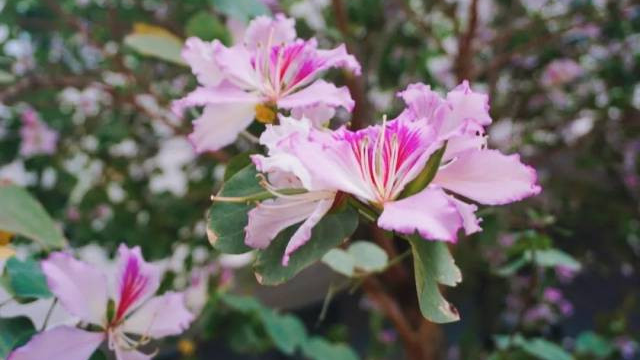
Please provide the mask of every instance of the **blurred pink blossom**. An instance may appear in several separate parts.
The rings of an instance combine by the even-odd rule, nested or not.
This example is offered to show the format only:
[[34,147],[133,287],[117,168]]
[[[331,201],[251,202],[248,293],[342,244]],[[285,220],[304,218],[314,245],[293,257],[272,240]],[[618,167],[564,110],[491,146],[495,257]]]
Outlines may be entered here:
[[20,152],[21,155],[27,157],[35,155],[44,154],[50,155],[56,152],[58,137],[59,137],[58,132],[48,127],[47,124],[42,121],[34,110],[29,108],[24,111],[21,115],[22,125],[20,132],[21,137]]

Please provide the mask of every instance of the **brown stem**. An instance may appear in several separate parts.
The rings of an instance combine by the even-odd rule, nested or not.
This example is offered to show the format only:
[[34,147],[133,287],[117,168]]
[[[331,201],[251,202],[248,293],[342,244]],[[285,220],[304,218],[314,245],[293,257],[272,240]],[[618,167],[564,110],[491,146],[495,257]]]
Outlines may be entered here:
[[473,72],[473,42],[477,26],[478,18],[478,13],[477,9],[478,5],[478,0],[472,0],[469,6],[469,23],[466,31],[459,42],[458,55],[456,61],[456,74],[459,81],[469,79]]

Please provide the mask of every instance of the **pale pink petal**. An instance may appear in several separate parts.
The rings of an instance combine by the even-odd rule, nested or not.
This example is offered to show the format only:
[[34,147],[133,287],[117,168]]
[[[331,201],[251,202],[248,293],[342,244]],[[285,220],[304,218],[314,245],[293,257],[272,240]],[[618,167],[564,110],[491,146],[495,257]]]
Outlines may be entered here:
[[134,350],[130,350],[124,349],[120,347],[116,347],[115,349],[116,357],[117,360],[150,360],[154,357],[153,356]]
[[214,55],[216,63],[226,78],[235,85],[245,90],[255,90],[260,88],[260,83],[259,78],[252,64],[252,55],[247,48],[242,45],[238,45],[228,48],[218,43],[214,48]]
[[437,128],[440,124],[436,120],[436,112],[444,103],[444,99],[437,93],[431,90],[430,86],[420,83],[409,84],[405,90],[398,93],[398,96],[402,98],[406,104],[408,109],[406,111],[401,117],[411,118],[411,120],[426,119],[429,124],[434,126]]
[[250,22],[246,30],[245,35],[244,42],[247,47],[252,50],[257,49],[260,43],[263,46],[267,46],[267,44],[277,45],[290,42],[296,40],[295,20],[292,18],[288,18],[281,14],[277,14],[274,19],[267,16],[258,16]]
[[120,320],[124,318],[145,301],[155,294],[159,287],[162,274],[161,270],[158,266],[146,262],[142,255],[140,247],[129,248],[122,243],[118,249],[118,263],[116,271],[116,276],[117,282],[114,291],[114,297],[116,302],[115,319]]
[[196,106],[202,106],[216,104],[222,104],[251,103],[256,104],[262,101],[260,98],[254,94],[246,92],[231,84],[224,82],[216,87],[199,87],[183,98],[172,102],[171,109],[176,115],[181,116],[185,109]]
[[50,330],[34,335],[28,343],[12,352],[6,360],[88,360],[105,338],[104,332],[90,332],[68,326],[61,326]]
[[313,124],[317,128],[321,128],[327,125],[332,118],[334,117],[335,113],[335,108],[323,103],[310,106],[295,108],[291,110],[291,117],[298,119],[309,119]]
[[182,49],[181,56],[190,67],[192,71],[196,76],[200,84],[207,86],[218,86],[224,77],[217,65],[216,65],[214,57],[214,43],[218,43],[218,39],[211,42],[207,42],[195,37],[191,37],[186,40],[184,48]]
[[[308,190],[314,190],[310,173],[298,158],[288,153],[276,153],[272,156],[252,155],[251,158],[258,171],[268,174],[269,178],[271,184],[279,188],[283,187],[288,188],[301,186]],[[292,180],[290,174],[299,181]]]
[[481,231],[482,229],[479,224],[480,220],[475,216],[475,212],[477,209],[476,205],[466,203],[450,195],[450,200],[454,203],[462,219],[465,232],[468,235]]
[[385,203],[383,211],[378,220],[378,226],[384,229],[410,235],[417,231],[424,239],[455,242],[457,238],[457,232],[462,225],[462,220],[455,205],[443,191],[438,188],[429,187],[414,195],[400,200]]
[[461,125],[466,120],[472,120],[483,126],[489,125],[492,121],[489,112],[489,100],[486,94],[472,92],[466,79],[463,83],[447,94],[447,101],[448,105],[444,114],[441,133],[448,133]]
[[505,156],[496,150],[481,150],[466,153],[439,170],[433,182],[453,192],[483,204],[494,205],[510,203],[539,193],[541,189],[536,183],[537,177],[534,169],[521,163],[518,155]]
[[466,120],[461,127],[454,131],[440,138],[447,140],[447,146],[444,154],[442,160],[444,162],[470,151],[480,150],[486,148],[487,142],[483,126],[471,120]]
[[350,94],[349,90],[345,87],[338,88],[333,84],[320,80],[318,80],[307,87],[284,97],[278,100],[277,105],[281,108],[290,109],[302,107],[314,106],[320,104],[324,104],[333,107],[343,107],[351,112],[355,104]]
[[262,249],[268,247],[272,240],[283,230],[306,219],[316,210],[318,201],[314,199],[307,200],[303,199],[278,198],[271,200],[267,200],[260,203],[248,213],[248,223],[245,229],[245,244],[251,247]]
[[197,152],[216,151],[234,142],[240,132],[246,129],[253,121],[255,117],[255,103],[228,103],[226,104],[213,104],[205,107],[201,116],[194,120],[194,131],[189,135],[189,139],[194,146]]
[[156,339],[168,336],[178,335],[184,332],[189,326],[195,317],[187,310],[185,302],[185,297],[183,293],[169,292],[159,296],[151,298],[129,316],[122,325],[125,332],[146,336]]
[[287,245],[282,261],[282,265],[287,267],[290,257],[290,255],[306,243],[311,237],[313,227],[322,219],[331,208],[334,202],[334,198],[327,199],[318,201],[314,210],[300,226],[292,236]]
[[64,308],[70,313],[89,323],[103,325],[106,319],[108,297],[107,290],[107,280],[104,273],[88,264],[75,259],[69,254],[58,252],[50,255],[48,259],[42,261],[42,269],[47,281],[49,289],[57,297]]
[[323,60],[323,65],[320,70],[324,70],[336,67],[343,68],[351,72],[355,75],[361,75],[361,67],[359,63],[355,57],[347,52],[345,44],[342,44],[334,49],[328,50],[317,50],[317,54],[319,58]]

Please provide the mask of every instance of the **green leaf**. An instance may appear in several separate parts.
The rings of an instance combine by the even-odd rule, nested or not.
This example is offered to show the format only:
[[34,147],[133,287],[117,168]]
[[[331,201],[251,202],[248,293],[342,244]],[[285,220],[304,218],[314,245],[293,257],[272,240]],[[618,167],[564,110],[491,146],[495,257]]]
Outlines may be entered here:
[[386,267],[388,260],[388,255],[384,250],[374,243],[365,241],[352,242],[347,251],[353,258],[355,262],[355,267],[367,273],[381,271]]
[[233,156],[226,165],[223,179],[225,182],[229,181],[231,177],[232,177],[241,170],[248,166],[252,164],[251,158],[250,157],[251,153],[245,153],[247,152]]
[[323,256],[321,260],[328,266],[333,270],[348,277],[352,277],[354,275],[355,261],[352,255],[341,249],[337,248],[336,249],[332,249]]
[[187,21],[185,28],[186,36],[194,36],[206,41],[217,39],[225,44],[229,44],[231,40],[231,37],[225,25],[215,16],[205,11],[198,12]]
[[12,233],[19,234],[39,243],[46,250],[58,249],[66,246],[66,241],[62,233],[40,203],[30,195],[27,191],[20,187],[13,185],[0,185],[0,229]]
[[538,266],[547,267],[563,266],[575,271],[581,270],[581,264],[570,255],[558,249],[547,249],[545,250],[535,250],[535,255],[533,250],[530,250],[525,253],[525,258],[529,261],[533,261],[535,258],[535,262]]
[[222,302],[232,309],[244,313],[248,313],[260,311],[264,308],[262,304],[257,300],[251,297],[247,296],[242,296],[226,293],[220,293],[220,298]]
[[404,198],[416,194],[421,191],[432,181],[436,174],[441,162],[443,156],[446,150],[446,142],[445,145],[432,154],[425,165],[424,169],[421,172],[415,179],[408,183],[402,193],[401,198]]
[[355,210],[349,208],[342,212],[327,215],[313,228],[311,237],[308,242],[291,255],[288,266],[282,266],[282,259],[286,246],[297,227],[297,224],[281,232],[266,250],[259,251],[254,266],[256,277],[262,285],[275,285],[283,283],[292,278],[302,270],[319,260],[330,250],[340,244],[354,232],[358,223],[358,216]]
[[102,350],[99,349],[95,351],[89,359],[90,360],[108,360],[107,356],[106,355]]
[[16,348],[25,344],[36,332],[35,328],[31,322],[27,317],[15,317],[13,318],[0,318],[0,359],[6,359],[11,351]]
[[130,47],[142,55],[153,57],[180,65],[186,65],[181,56],[181,50],[183,46],[183,41],[179,38],[167,30],[156,26],[144,24],[135,24],[133,32],[124,38],[124,44]]
[[6,262],[5,269],[5,273],[8,278],[8,291],[16,297],[25,299],[42,298],[50,298],[52,295],[48,288],[45,276],[42,272],[39,264],[35,261],[28,259],[24,261],[20,261],[16,257],[12,257]]
[[574,360],[573,356],[558,345],[541,338],[534,338],[525,340],[519,344],[522,350],[535,357],[542,360]]
[[1,70],[0,71],[0,84],[7,84],[12,82],[15,81],[15,76],[12,74],[8,72]]
[[507,277],[514,274],[528,263],[528,260],[521,256],[516,259],[506,264],[495,270],[496,274],[503,277]]
[[270,337],[277,348],[284,353],[292,356],[296,349],[305,342],[307,336],[304,324],[297,318],[291,315],[281,315],[270,309],[265,309],[259,313],[264,324],[266,332]]
[[598,358],[607,358],[615,351],[615,347],[606,339],[599,335],[591,331],[587,331],[581,333],[576,340],[575,345],[575,349],[578,353],[589,354],[596,356]]
[[261,15],[269,15],[270,11],[265,4],[257,0],[211,0],[214,8],[227,16],[247,23],[251,18]]
[[[208,238],[213,247],[222,252],[234,254],[242,253],[253,250],[244,243],[245,232],[244,230],[248,221],[248,211],[254,207],[254,204],[216,201],[211,207],[208,214]],[[264,190],[260,185],[256,177],[258,173],[252,164],[239,171],[235,174],[225,183],[218,196],[232,197],[240,197],[250,195]]]
[[321,338],[313,337],[307,340],[303,345],[302,350],[305,357],[314,360],[358,360],[359,358],[357,354],[349,347],[343,344],[333,344]]
[[456,265],[446,243],[438,241],[431,241],[423,239],[417,236],[410,236],[409,240],[411,244],[414,261],[414,268],[416,285],[421,313],[427,319],[436,323],[445,323],[457,321],[460,319],[459,315],[455,307],[445,300],[439,289],[439,284],[450,286],[456,286],[462,279],[461,273],[459,269]]

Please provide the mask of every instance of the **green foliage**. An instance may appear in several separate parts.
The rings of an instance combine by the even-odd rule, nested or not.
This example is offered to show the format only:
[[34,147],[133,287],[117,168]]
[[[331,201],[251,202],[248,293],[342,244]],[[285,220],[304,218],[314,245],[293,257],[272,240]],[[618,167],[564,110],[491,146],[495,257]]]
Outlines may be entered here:
[[460,270],[456,265],[446,243],[438,241],[431,241],[423,239],[417,236],[411,236],[408,239],[411,244],[414,261],[415,280],[419,303],[422,314],[425,318],[436,323],[445,323],[457,321],[460,319],[459,313],[454,306],[444,299],[439,289],[439,285],[455,286],[462,281],[462,276]]
[[48,298],[52,296],[47,285],[46,279],[39,265],[36,261],[28,259],[24,261],[20,261],[16,257],[12,257],[5,263],[5,272],[3,276],[3,281],[5,289],[15,297],[20,300],[25,300],[41,298]]
[[36,242],[43,248],[47,250],[52,250],[61,248],[66,245],[66,241],[62,233],[40,203],[21,187],[13,185],[0,185],[0,229],[6,231],[24,236]]
[[185,31],[187,36],[194,36],[206,41],[210,41],[216,39],[220,40],[223,44],[230,44],[231,40],[231,37],[225,25],[215,16],[206,11],[200,11],[191,17],[187,22],[185,26]]
[[302,349],[304,355],[308,358],[314,360],[323,360],[327,359],[336,360],[357,360],[358,358],[357,354],[350,348],[343,344],[333,344],[321,338],[312,337],[305,342]]
[[14,349],[24,344],[35,334],[36,330],[30,320],[26,317],[15,317],[13,318],[0,318],[0,359],[6,359],[10,352]]
[[258,0],[211,0],[212,3],[215,10],[219,11],[227,16],[244,22],[248,22],[252,18],[256,16],[270,14],[269,9],[263,3]]
[[615,346],[601,336],[591,331],[587,331],[581,333],[577,338],[575,342],[575,349],[576,353],[592,355],[598,358],[607,358],[615,352]]
[[572,360],[575,358],[560,346],[542,338],[526,338],[519,334],[512,335],[503,335],[495,336],[494,338],[499,349],[505,350],[512,349],[519,349],[537,359],[544,360]]
[[382,271],[385,269],[388,261],[388,255],[377,245],[371,242],[363,241],[357,241],[352,243],[346,251],[338,248],[331,250],[322,257],[322,262],[329,266],[335,271],[348,277],[352,276]]
[[349,208],[342,212],[327,215],[313,228],[311,237],[308,242],[293,253],[287,266],[282,266],[282,259],[286,246],[296,229],[295,225],[281,232],[273,241],[267,249],[258,252],[257,258],[254,267],[256,277],[262,285],[277,285],[289,280],[304,269],[319,260],[329,251],[346,240],[355,230],[358,224],[358,216],[354,209]]
[[[218,201],[215,200],[208,213],[208,237],[211,244],[218,250],[224,253],[230,253],[234,254],[248,252],[251,248],[244,244],[245,228],[248,221],[248,211],[254,207],[254,204],[244,203],[237,203]],[[253,165],[249,165],[236,173],[225,183],[218,196],[231,197],[241,197],[257,193],[264,190],[259,184],[257,177],[258,173]]]
[[180,55],[183,44],[182,40],[177,37],[165,29],[150,25],[142,24],[137,24],[133,32],[124,38],[124,44],[130,47],[142,55],[152,57],[171,62],[178,65],[186,65]]

